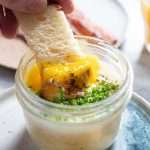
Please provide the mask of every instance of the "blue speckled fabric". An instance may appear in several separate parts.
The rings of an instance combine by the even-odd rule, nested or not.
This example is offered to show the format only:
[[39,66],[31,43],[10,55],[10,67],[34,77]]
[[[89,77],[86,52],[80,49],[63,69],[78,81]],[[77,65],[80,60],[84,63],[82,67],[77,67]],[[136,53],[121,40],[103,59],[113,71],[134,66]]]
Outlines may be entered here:
[[143,110],[138,104],[133,101],[131,101],[128,106],[123,115],[120,130],[118,136],[115,143],[114,144],[109,150],[150,150],[150,115]]

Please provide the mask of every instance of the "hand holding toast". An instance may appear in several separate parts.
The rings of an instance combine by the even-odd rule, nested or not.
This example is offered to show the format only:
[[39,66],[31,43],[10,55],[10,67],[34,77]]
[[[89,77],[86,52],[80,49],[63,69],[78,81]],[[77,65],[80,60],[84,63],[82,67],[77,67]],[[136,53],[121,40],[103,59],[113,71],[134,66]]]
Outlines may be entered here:
[[[0,29],[4,36],[10,38],[14,37],[15,36],[19,25],[16,17],[13,12],[14,11],[23,12],[33,14],[37,14],[43,11],[47,8],[47,5],[56,4],[60,5],[63,10],[67,16],[69,21],[73,28],[74,33],[84,35],[96,37],[104,40],[113,45],[117,45],[115,44],[119,42],[118,41],[114,36],[107,32],[107,30],[103,29],[103,27],[96,25],[94,24],[96,23],[91,22],[89,18],[79,10],[75,6],[73,2],[73,0],[14,0],[16,1],[10,0],[0,0]],[[6,16],[4,16],[4,10],[2,6],[7,7],[5,8],[6,14]],[[20,36],[24,38],[24,37],[21,33],[20,35],[19,33],[19,38]]]
[[[18,26],[18,22],[13,12],[14,11],[16,11],[28,13],[39,13],[46,9],[47,8],[47,4],[51,4],[55,3],[61,5],[61,6],[65,12],[66,13],[68,13],[72,11],[74,6],[72,0],[37,0],[14,0],[16,1],[10,0],[0,0],[0,25],[1,31],[5,36],[10,38],[14,36],[16,33]],[[4,16],[4,10],[2,6],[6,7],[5,12],[6,10],[6,16]]]

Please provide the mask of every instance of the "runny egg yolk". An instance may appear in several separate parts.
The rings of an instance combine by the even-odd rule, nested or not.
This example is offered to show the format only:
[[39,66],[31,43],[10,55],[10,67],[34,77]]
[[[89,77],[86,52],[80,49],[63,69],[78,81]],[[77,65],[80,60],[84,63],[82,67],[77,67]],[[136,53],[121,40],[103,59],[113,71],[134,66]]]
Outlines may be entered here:
[[99,61],[97,57],[92,55],[85,55],[87,56],[79,57],[80,58],[73,60],[75,61],[66,61],[62,63],[58,62],[51,62],[45,61],[38,63],[35,62],[30,65],[27,69],[25,73],[25,81],[28,87],[29,87],[35,92],[39,92],[41,96],[48,100],[51,100],[57,96],[60,90],[62,87],[65,91],[66,96],[71,96],[76,94],[74,93],[80,92],[87,87],[93,84],[97,81],[99,75],[100,69],[100,65]]

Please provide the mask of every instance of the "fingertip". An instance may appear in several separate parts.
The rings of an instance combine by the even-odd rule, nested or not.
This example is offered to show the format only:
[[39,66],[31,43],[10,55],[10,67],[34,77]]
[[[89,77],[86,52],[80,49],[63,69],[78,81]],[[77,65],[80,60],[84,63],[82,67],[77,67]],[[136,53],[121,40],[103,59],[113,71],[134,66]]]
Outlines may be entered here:
[[72,12],[74,10],[75,6],[73,0],[59,0],[59,2],[63,9],[66,14],[68,14]]

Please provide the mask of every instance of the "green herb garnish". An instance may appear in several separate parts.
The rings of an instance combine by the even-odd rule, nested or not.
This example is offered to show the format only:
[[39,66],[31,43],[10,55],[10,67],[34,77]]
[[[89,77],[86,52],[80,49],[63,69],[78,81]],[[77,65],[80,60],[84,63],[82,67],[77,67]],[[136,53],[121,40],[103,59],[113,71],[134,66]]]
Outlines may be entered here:
[[64,91],[62,89],[60,92],[59,96],[56,98],[55,98],[53,102],[55,103],[67,105],[81,105],[93,103],[103,100],[110,96],[114,93],[119,89],[119,84],[118,84],[114,82],[110,82],[103,80],[105,81],[103,81],[99,83],[94,87],[89,88],[85,90],[85,92],[84,96],[78,97],[79,98],[66,99],[64,95]]

